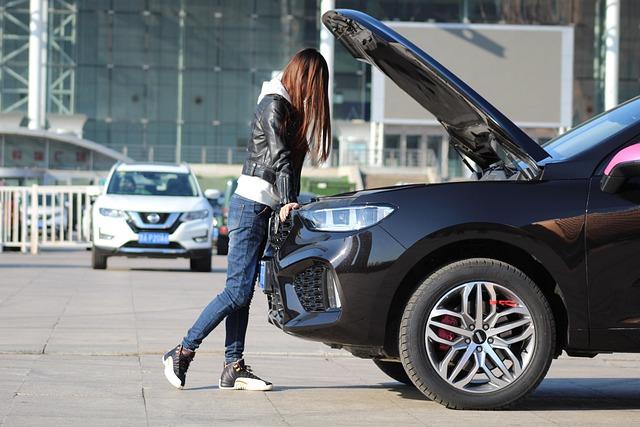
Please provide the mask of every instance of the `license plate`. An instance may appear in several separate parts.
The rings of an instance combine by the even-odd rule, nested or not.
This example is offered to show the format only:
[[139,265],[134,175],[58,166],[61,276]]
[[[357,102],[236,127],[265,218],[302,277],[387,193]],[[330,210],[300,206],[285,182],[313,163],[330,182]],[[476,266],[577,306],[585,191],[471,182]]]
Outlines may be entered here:
[[141,232],[138,235],[138,242],[141,244],[169,244],[169,234],[165,233]]

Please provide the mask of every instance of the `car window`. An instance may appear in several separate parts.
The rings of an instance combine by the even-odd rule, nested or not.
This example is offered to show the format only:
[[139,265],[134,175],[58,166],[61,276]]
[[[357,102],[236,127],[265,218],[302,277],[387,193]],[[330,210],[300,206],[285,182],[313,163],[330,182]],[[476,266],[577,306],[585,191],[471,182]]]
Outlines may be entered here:
[[543,147],[548,152],[556,159],[567,159],[581,152],[589,149],[604,140],[640,122],[640,98],[636,98],[610,111],[603,113],[544,144]]
[[107,191],[108,194],[124,195],[157,196],[181,196],[194,197],[198,195],[196,186],[192,174],[184,173],[128,171],[116,171],[111,178]]

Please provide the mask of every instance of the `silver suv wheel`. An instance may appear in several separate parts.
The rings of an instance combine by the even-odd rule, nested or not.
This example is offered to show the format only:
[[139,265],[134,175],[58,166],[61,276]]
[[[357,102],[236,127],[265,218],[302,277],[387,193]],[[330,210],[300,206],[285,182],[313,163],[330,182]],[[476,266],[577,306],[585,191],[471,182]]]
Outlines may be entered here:
[[508,385],[520,376],[529,364],[534,349],[535,339],[535,329],[528,309],[521,299],[513,292],[495,283],[480,281],[465,283],[447,292],[435,305],[428,317],[425,335],[425,343],[430,362],[442,378],[453,386],[466,392],[483,393],[496,391]]

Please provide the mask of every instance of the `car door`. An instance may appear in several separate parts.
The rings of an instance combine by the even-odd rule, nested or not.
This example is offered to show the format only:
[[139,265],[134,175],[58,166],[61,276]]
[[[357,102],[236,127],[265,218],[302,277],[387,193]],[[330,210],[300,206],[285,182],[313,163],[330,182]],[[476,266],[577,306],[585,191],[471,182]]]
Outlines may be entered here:
[[616,191],[605,191],[601,185],[605,171],[610,174],[613,167],[619,164],[621,160],[640,162],[640,140],[619,151],[612,157],[605,160],[596,174],[591,178],[586,219],[586,240],[590,318],[590,333],[591,347],[597,350],[640,351],[640,173],[633,173],[628,176]]

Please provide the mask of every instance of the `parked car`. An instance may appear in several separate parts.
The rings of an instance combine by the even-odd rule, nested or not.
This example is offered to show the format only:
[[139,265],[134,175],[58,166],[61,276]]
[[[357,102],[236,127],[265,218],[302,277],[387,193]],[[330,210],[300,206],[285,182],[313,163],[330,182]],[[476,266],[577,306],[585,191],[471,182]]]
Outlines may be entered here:
[[109,256],[189,258],[191,270],[207,272],[211,270],[212,245],[211,241],[212,209],[203,194],[194,175],[186,164],[177,165],[154,163],[120,163],[112,168],[103,193],[95,201],[93,209],[93,255],[92,264],[94,269],[106,269]]
[[237,186],[237,178],[227,180],[225,187],[224,194],[222,198],[222,215],[218,227],[218,234],[216,242],[216,250],[218,255],[227,255],[229,242],[228,229],[227,222],[231,197],[234,193]]
[[269,298],[269,320],[287,333],[346,349],[358,357],[370,358],[389,376],[418,388],[424,395],[448,407],[462,409],[501,408],[518,402],[543,380],[553,358],[565,351],[569,356],[591,357],[604,352],[640,352],[640,263],[636,262],[640,249],[640,96],[584,123],[541,147],[481,96],[426,53],[377,20],[356,11],[338,10],[323,15],[323,22],[354,57],[377,66],[445,126],[455,148],[479,177],[474,181],[400,186],[360,191],[321,199],[294,212],[288,221],[272,229],[271,242],[277,250],[272,258],[264,259],[259,280]]
[[216,189],[207,189],[205,192],[205,196],[210,204],[212,211],[212,215],[215,217],[222,214],[223,195],[221,191]]
[[205,195],[211,207],[212,211],[212,228],[211,232],[212,240],[212,244],[216,246],[219,233],[219,226],[222,222],[222,211],[223,195],[221,191],[216,189],[209,189],[205,191]]
[[[61,229],[66,230],[68,226],[69,208],[69,201],[63,201],[60,194],[38,194],[37,199],[38,208],[37,211],[38,216],[37,225],[38,230],[45,230],[48,235],[54,234],[58,235]],[[27,193],[27,204],[26,215],[27,229],[31,230],[32,207],[31,194]]]

